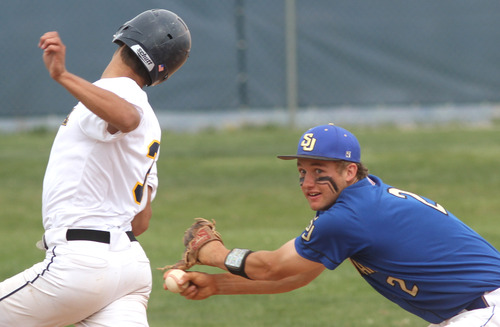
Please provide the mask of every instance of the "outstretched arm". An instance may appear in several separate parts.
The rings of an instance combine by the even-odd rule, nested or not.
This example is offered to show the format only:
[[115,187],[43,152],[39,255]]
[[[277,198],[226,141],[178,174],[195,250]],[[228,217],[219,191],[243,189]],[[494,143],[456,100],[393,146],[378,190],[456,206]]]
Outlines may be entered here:
[[190,282],[192,284],[180,294],[187,299],[194,300],[202,300],[214,295],[256,294],[269,294],[284,293],[305,286],[321,274],[324,269],[324,265],[312,270],[276,281],[256,281],[247,279],[227,273],[223,274],[209,274],[197,272],[188,272],[180,281],[180,283]]
[[90,110],[109,124],[108,132],[113,133],[118,131],[129,132],[135,129],[140,124],[140,114],[134,106],[122,98],[113,93],[98,87],[87,81],[67,71],[65,64],[65,56],[66,48],[56,31],[46,33],[40,38],[39,47],[44,50],[43,55],[44,63],[52,78],[61,85],[76,98],[80,101]]
[[[259,251],[253,252],[239,249],[235,251],[229,251],[222,242],[220,235],[215,229],[215,223],[202,218],[197,218],[192,226],[185,231],[184,242],[186,249],[183,255],[183,259],[176,264],[164,268],[170,269],[174,268],[186,270],[196,264],[208,265],[229,271],[229,274],[207,274],[196,272],[189,272],[177,282],[180,286],[190,281],[190,286],[180,294],[189,299],[204,299],[212,295],[241,294],[263,294],[284,293],[306,285],[320,274],[325,268],[323,264],[305,259],[298,254],[295,248],[295,239],[290,240],[275,251]],[[168,276],[170,271],[165,271],[164,278]]]
[[[281,280],[281,279],[310,272],[325,267],[320,263],[314,262],[301,257],[295,250],[294,240],[292,239],[275,251],[259,251],[251,253],[246,259],[245,266],[245,272],[248,277],[253,280]],[[203,264],[216,267],[227,270],[224,263],[226,257],[230,250],[225,247],[221,242],[215,241],[203,246],[199,251],[199,261]]]

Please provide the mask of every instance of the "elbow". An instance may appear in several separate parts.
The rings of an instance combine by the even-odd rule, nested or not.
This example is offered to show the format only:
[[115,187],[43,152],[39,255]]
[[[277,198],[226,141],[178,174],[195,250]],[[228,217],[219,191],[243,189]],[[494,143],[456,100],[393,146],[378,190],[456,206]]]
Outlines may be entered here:
[[248,275],[250,279],[259,280],[275,281],[280,280],[289,276],[290,272],[281,264],[279,258],[273,252],[265,251],[258,251],[257,253],[253,253],[248,256],[245,269],[246,274]]
[[126,117],[128,118],[123,119],[120,125],[119,130],[124,133],[128,133],[133,131],[134,130],[139,126],[140,120],[137,116],[137,120],[136,117]]
[[126,133],[130,132],[136,129],[139,125],[141,120],[141,116],[138,111],[135,107],[132,107],[128,110],[123,110],[120,116],[119,121],[115,126],[121,131],[121,132]]
[[133,220],[131,224],[132,226],[132,231],[136,237],[148,230],[152,213],[150,209],[147,209],[137,215]]
[[141,220],[141,221],[133,223],[132,224],[132,231],[135,236],[138,236],[142,234],[149,229],[149,220]]
[[275,281],[280,280],[286,277],[282,270],[278,265],[274,264],[274,266],[271,262],[267,262],[262,266],[261,270],[261,274],[257,279],[267,280],[271,281]]
[[149,229],[149,224],[142,224],[139,226],[135,226],[133,229],[133,234],[136,236],[138,236],[142,234],[147,231],[148,227]]

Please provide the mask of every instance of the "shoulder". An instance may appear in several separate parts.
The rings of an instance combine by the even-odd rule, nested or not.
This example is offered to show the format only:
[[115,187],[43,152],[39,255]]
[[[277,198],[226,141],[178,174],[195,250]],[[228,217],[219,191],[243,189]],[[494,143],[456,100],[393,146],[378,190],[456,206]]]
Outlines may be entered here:
[[144,90],[133,80],[127,77],[116,77],[114,78],[104,78],[97,81],[93,83],[95,85],[99,87],[107,90],[119,95],[138,94],[145,94]]
[[149,103],[147,93],[133,80],[127,77],[116,77],[114,78],[104,78],[94,82],[94,85],[109,91],[124,99],[136,107],[140,111],[141,115],[145,113],[153,111]]

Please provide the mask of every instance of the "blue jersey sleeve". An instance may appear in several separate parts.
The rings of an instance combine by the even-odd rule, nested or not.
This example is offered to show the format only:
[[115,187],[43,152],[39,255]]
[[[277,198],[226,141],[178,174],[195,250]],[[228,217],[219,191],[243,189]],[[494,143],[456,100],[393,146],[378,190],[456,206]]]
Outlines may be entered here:
[[321,263],[327,268],[333,270],[345,260],[353,255],[362,251],[365,246],[370,243],[365,239],[370,237],[365,230],[365,226],[362,225],[352,210],[340,204],[336,206],[334,211],[318,212],[316,216],[302,234],[295,239],[295,248],[299,255],[309,260]]

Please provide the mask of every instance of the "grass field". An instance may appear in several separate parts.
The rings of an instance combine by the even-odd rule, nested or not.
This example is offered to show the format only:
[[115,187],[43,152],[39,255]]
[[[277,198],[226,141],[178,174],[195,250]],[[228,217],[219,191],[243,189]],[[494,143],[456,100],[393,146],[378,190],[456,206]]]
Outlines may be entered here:
[[[227,246],[271,250],[300,234],[313,215],[299,189],[295,162],[276,159],[276,155],[294,153],[301,130],[267,127],[225,131],[206,131],[194,134],[164,132],[159,165],[160,188],[153,206],[154,214],[149,231],[138,237],[150,258],[153,269],[177,261],[183,248],[181,241],[184,229],[198,216],[216,219]],[[497,170],[500,165],[500,130],[498,126],[479,129],[451,126],[402,130],[391,127],[371,129],[355,127],[351,129],[358,137],[362,147],[362,159],[371,172],[390,184],[436,200],[476,230],[500,249],[500,174]],[[327,271],[306,287],[286,294],[268,295],[217,296],[203,301],[188,301],[178,295],[162,291],[162,273],[153,270],[154,286],[149,306],[149,318],[151,327],[170,326],[239,326],[243,327],[280,326],[384,326],[428,326],[426,322],[405,312],[383,298],[368,286],[349,263],[344,263],[335,271]],[[0,135],[0,141],[0,208],[0,281],[43,259],[43,253],[34,246],[43,233],[40,214],[43,176],[55,131]],[[202,271],[215,271],[201,267]]]

